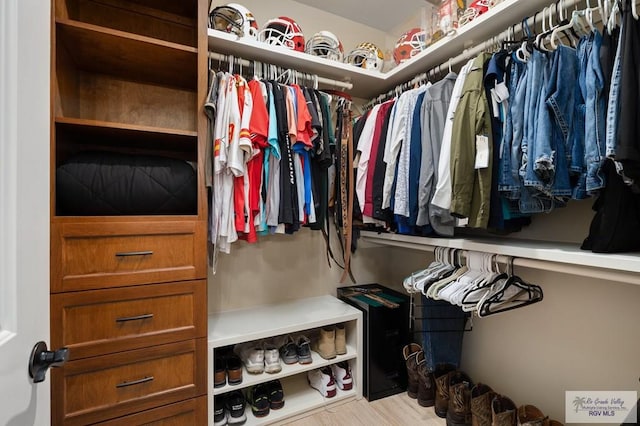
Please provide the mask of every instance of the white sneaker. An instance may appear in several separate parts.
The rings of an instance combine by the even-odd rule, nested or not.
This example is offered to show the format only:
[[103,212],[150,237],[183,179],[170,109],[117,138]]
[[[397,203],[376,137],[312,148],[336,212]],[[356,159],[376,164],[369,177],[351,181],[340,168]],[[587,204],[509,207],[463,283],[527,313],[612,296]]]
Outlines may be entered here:
[[265,343],[264,348],[264,371],[271,374],[280,372],[282,369],[280,358],[279,350],[277,346]]
[[308,381],[311,387],[319,391],[323,397],[328,398],[333,398],[336,394],[336,386],[331,369],[328,367],[323,367],[323,368],[316,370],[309,371],[307,374]]
[[250,343],[243,345],[236,345],[234,351],[239,355],[243,362],[247,371],[252,374],[259,374],[264,372],[264,351],[260,344],[254,343]]
[[337,363],[331,365],[331,369],[333,374],[334,379],[339,389],[344,390],[351,390],[353,386],[353,380],[352,378],[349,364],[345,361]]

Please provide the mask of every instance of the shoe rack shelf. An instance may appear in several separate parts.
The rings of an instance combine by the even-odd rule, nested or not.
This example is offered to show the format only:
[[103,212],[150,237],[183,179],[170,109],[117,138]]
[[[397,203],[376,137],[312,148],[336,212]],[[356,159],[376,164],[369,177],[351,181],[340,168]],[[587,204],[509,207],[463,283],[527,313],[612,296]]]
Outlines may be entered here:
[[[285,396],[285,406],[279,410],[272,410],[268,416],[261,418],[254,417],[248,404],[246,410],[247,424],[268,424],[306,413],[311,410],[351,398],[362,398],[362,364],[360,360],[363,346],[362,323],[362,312],[332,296],[326,295],[238,310],[210,314],[208,320],[208,401],[209,425],[213,426],[214,396],[277,379],[281,380]],[[312,363],[304,365],[298,364],[287,365],[282,362],[282,371],[274,374],[264,373],[254,375],[248,373],[243,367],[243,382],[238,385],[228,385],[218,388],[213,387],[214,367],[214,351],[219,348],[247,342],[289,334],[304,334],[311,330],[340,323],[344,323],[346,329],[347,353],[330,360],[323,359],[316,352],[312,351]],[[349,361],[355,386],[349,391],[339,391],[334,398],[323,398],[319,392],[308,385],[306,372],[341,361]]]
[[355,346],[347,345],[347,353],[343,355],[339,355],[332,359],[328,360],[324,359],[318,354],[312,350],[311,353],[312,359],[312,363],[308,364],[301,364],[297,363],[289,365],[282,363],[282,370],[278,373],[271,374],[265,372],[258,374],[250,374],[243,366],[243,383],[236,385],[227,385],[218,388],[214,388],[214,395],[222,394],[234,390],[241,389],[270,381],[287,377],[326,366],[343,361],[347,361],[356,358],[357,354]]

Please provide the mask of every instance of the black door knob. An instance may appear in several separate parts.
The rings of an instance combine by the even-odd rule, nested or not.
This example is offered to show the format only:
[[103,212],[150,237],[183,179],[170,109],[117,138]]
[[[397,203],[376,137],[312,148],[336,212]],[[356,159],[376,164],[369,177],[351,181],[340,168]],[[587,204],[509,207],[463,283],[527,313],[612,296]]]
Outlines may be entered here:
[[54,351],[48,351],[46,342],[40,341],[34,347],[31,353],[29,364],[29,373],[34,382],[37,383],[44,381],[46,373],[49,367],[60,367],[67,361],[69,354],[68,348],[64,348]]

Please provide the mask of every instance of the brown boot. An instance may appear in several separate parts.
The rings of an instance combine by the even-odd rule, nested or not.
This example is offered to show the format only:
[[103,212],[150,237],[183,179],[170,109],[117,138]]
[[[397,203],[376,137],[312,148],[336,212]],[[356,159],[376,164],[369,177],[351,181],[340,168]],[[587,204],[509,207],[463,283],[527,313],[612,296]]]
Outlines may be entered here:
[[347,353],[346,340],[346,332],[344,324],[337,324],[335,331],[335,347],[337,355],[343,355]]
[[403,348],[403,356],[405,361],[407,372],[408,385],[407,386],[407,392],[409,397],[414,399],[417,398],[418,388],[418,382],[417,363],[416,358],[419,352],[422,352],[422,348],[417,343],[411,343]]
[[319,336],[313,343],[314,350],[323,358],[327,360],[332,359],[336,357],[335,334],[335,328],[321,328]]
[[544,415],[540,409],[535,406],[531,405],[524,405],[519,407],[517,411],[518,419],[518,424],[522,426],[549,426],[549,422],[548,417]]
[[501,396],[496,396],[492,402],[492,426],[517,426],[517,410],[515,405],[512,400],[507,397]]
[[435,386],[432,375],[427,366],[425,361],[424,352],[420,351],[416,358],[417,365],[418,383],[417,399],[420,406],[427,407],[435,406]]
[[471,398],[472,426],[491,426],[492,420],[491,402],[496,395],[496,393],[487,385],[479,383],[472,389]]
[[438,417],[445,418],[447,413],[449,400],[449,374],[455,370],[455,366],[451,364],[442,364],[437,366],[433,374],[436,387],[435,404],[435,412]]
[[456,371],[450,374],[449,381],[449,402],[446,417],[447,426],[471,426],[472,421],[471,406],[471,390],[473,385],[468,375],[460,371]]

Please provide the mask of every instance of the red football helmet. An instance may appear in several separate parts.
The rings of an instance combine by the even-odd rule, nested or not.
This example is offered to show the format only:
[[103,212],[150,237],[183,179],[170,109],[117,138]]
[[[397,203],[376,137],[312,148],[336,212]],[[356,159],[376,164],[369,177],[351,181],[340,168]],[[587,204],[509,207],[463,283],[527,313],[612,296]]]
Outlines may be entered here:
[[395,46],[393,54],[394,61],[399,64],[411,58],[426,48],[426,32],[419,28],[413,28],[413,29],[406,31],[398,40]]
[[296,51],[303,52],[305,51],[305,39],[301,28],[293,19],[286,17],[280,17],[269,20],[259,34],[259,40],[270,44],[283,46]]

